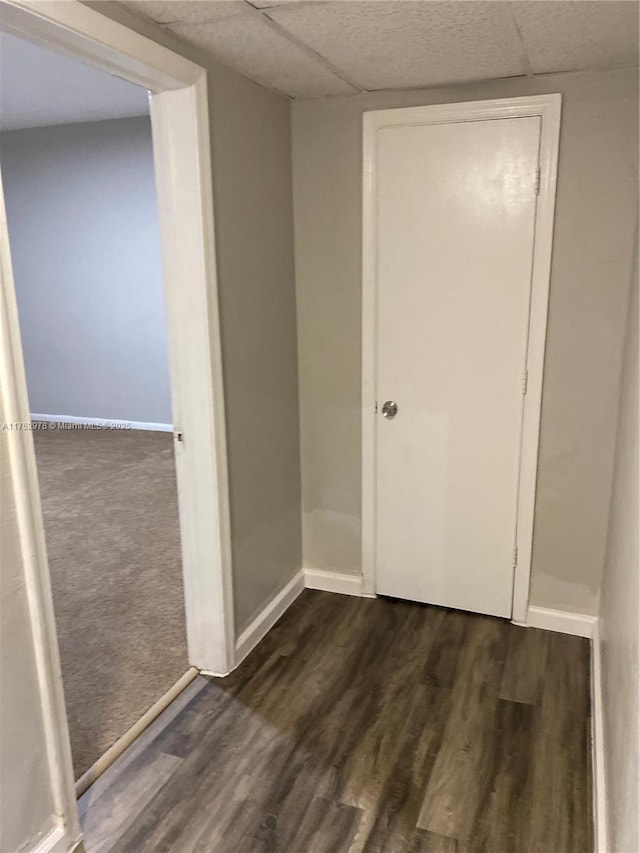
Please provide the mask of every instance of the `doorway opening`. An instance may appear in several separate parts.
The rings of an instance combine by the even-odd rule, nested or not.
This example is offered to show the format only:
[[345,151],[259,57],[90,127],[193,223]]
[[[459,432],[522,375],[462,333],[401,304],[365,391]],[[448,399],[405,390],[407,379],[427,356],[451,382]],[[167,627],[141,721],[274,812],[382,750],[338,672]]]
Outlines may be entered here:
[[79,779],[188,669],[173,431],[162,276],[162,254],[156,203],[152,139],[147,90],[9,34],[1,34],[2,108],[0,143],[4,192],[17,302],[75,778]]

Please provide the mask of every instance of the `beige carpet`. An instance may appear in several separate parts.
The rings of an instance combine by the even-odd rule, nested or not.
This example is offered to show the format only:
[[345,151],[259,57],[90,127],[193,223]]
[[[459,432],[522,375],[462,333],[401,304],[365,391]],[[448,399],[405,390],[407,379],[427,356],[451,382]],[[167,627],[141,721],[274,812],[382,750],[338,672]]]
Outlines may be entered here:
[[76,779],[188,669],[172,434],[135,431],[95,430],[50,430],[34,433],[62,668]]

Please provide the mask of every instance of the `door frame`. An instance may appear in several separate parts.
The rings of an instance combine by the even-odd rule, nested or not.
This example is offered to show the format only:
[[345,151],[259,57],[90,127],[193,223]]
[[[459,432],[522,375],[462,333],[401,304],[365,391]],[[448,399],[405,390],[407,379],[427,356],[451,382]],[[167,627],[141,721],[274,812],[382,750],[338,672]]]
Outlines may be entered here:
[[539,159],[540,175],[536,209],[525,364],[523,368],[523,410],[522,421],[515,540],[516,554],[512,606],[512,620],[526,623],[529,597],[542,394],[558,158],[561,108],[561,94],[540,95],[372,111],[363,113],[362,374],[362,569],[364,594],[376,594],[376,373],[377,351],[376,329],[377,297],[376,247],[377,193],[377,135],[382,128],[528,117],[541,117],[541,128]]
[[[162,247],[172,405],[175,442],[189,664],[212,674],[227,674],[235,665],[235,649],[228,481],[223,384],[206,69],[75,0],[55,3],[44,0],[8,0],[2,6],[1,30],[66,54],[149,89],[156,183]],[[67,724],[33,440],[30,431],[8,432],[9,458],[17,500],[21,542],[47,738],[49,766],[60,830],[74,841],[80,838]],[[7,421],[28,424],[30,413],[6,225],[2,211],[0,234],[2,257],[0,308],[3,331],[0,366]]]

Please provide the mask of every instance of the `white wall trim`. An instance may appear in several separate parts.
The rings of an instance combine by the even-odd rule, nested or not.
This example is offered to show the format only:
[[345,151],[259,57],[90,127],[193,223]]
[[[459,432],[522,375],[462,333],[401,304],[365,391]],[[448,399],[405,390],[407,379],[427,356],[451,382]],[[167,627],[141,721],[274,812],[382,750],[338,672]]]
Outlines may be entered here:
[[304,580],[306,588],[348,595],[366,597],[376,597],[365,591],[364,584],[364,579],[362,574],[355,575],[315,569],[304,569]]
[[236,642],[236,654],[235,667],[240,664],[265,636],[281,617],[305,588],[304,573],[300,569],[279,593],[277,593],[240,635]]
[[598,619],[593,625],[591,656],[591,680],[592,748],[593,804],[594,832],[594,847],[595,853],[609,853],[608,834],[604,734],[603,704],[602,697],[601,642]]
[[513,620],[515,624],[587,638],[591,638],[598,618],[587,614],[582,614],[545,608],[532,605],[528,608],[526,621]]
[[539,165],[541,170],[540,188],[537,202],[527,345],[528,387],[523,403],[516,537],[518,561],[514,574],[512,618],[520,622],[526,621],[530,579],[541,405],[556,188],[561,106],[561,94],[541,95],[364,112],[363,118],[363,180],[362,309],[362,561],[365,592],[375,593],[376,496],[375,491],[377,417],[375,413],[376,391],[376,294],[377,288],[376,247],[377,195],[376,184],[378,132],[384,127],[538,116],[541,120]]
[[42,413],[31,413],[31,422],[42,422],[46,423],[84,425],[100,427],[106,429],[139,430],[148,431],[173,432],[173,424],[144,422],[114,419],[94,418],[74,416],[41,414]]

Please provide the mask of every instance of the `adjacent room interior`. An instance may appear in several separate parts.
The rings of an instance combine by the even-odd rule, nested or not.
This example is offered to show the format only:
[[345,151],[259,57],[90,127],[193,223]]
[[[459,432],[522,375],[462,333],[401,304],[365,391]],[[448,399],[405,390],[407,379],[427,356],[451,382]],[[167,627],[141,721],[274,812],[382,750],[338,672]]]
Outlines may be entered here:
[[24,358],[75,776],[78,780],[188,669],[161,251],[156,202],[150,118],[147,91],[37,45],[3,33],[0,42],[2,85],[0,154]]
[[[149,79],[152,112],[2,132],[3,180],[21,328],[30,308],[44,329],[20,328],[34,422],[56,415],[170,425],[172,417],[139,372],[143,335],[161,308],[139,300],[109,365],[121,365],[115,382],[88,383],[87,398],[58,404],[46,372],[69,375],[44,348],[64,295],[21,288],[21,269],[40,265],[48,244],[41,233],[19,237],[30,204],[52,180],[33,163],[84,162],[76,147],[100,140],[80,210],[88,221],[113,189],[121,203],[143,178],[152,185],[150,126],[154,135],[161,229],[166,293],[180,293],[181,376],[194,401],[190,429],[210,417],[211,432],[185,433],[181,449],[198,486],[179,506],[196,572],[180,583],[173,439],[170,431],[6,430],[2,490],[12,620],[3,621],[3,684],[14,684],[0,733],[14,784],[6,807],[7,851],[70,851],[81,842],[89,853],[177,851],[307,853],[636,853],[640,848],[640,575],[638,540],[638,270],[639,4],[634,0],[467,1],[463,0],[188,0],[67,3],[61,11],[12,0],[0,5],[8,28],[115,70],[123,81]],[[194,678],[75,799],[65,749],[66,720],[51,711],[56,665],[45,657],[47,593],[33,594],[34,567],[24,517],[37,519],[37,502],[25,500],[21,466],[35,454],[39,468],[52,585],[65,683],[78,655],[65,651],[65,631],[106,657],[93,685],[123,727],[190,667]],[[141,291],[135,262],[127,257],[127,280],[110,266],[122,257],[99,240],[106,291],[119,279],[116,315]],[[119,578],[119,587],[100,590],[117,626],[99,637],[81,576]],[[138,157],[124,189],[95,183],[125,124],[127,157]],[[107,313],[75,291],[71,305],[102,328]],[[148,695],[117,675],[131,661],[146,680]],[[140,382],[119,409],[109,402],[131,380]],[[118,733],[86,745],[92,762]],[[14,397],[21,376],[5,367],[1,376]],[[102,443],[98,459],[87,446],[81,459],[69,442]],[[115,219],[129,238],[130,203]],[[97,493],[88,486],[97,468],[108,470]],[[113,509],[125,486],[135,498]],[[63,597],[60,577],[74,587]]]

